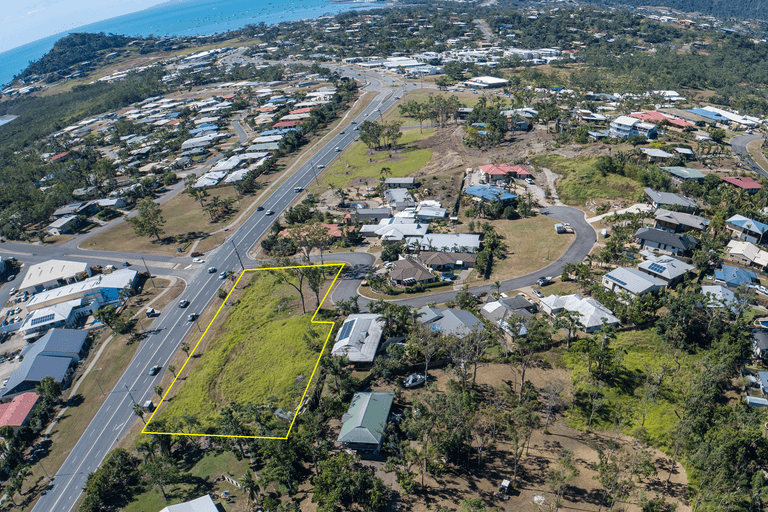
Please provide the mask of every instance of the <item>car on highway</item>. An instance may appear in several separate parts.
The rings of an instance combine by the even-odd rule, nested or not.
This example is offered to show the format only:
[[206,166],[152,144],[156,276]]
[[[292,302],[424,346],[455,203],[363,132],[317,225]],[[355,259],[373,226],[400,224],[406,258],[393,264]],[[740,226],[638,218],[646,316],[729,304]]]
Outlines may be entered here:
[[204,263],[205,260],[201,258],[195,258],[194,260],[193,258],[193,263],[197,263],[200,264]]
[[267,210],[265,214],[265,215],[269,216],[274,214],[274,211],[270,210]]
[[190,303],[190,301],[185,299],[179,301],[178,306],[180,308],[186,308]]
[[17,275],[12,275],[8,277],[8,280],[9,282],[14,280],[16,276]]
[[210,267],[207,269],[208,273],[212,274],[216,272],[218,270],[214,267]]
[[543,293],[536,289],[533,289],[532,291],[534,294],[535,295],[540,298],[544,298],[544,297]]
[[340,134],[345,134],[345,130],[341,130],[343,131],[340,131]]
[[356,120],[353,120],[352,119],[351,124],[357,124]]
[[299,193],[304,189],[301,187],[295,187],[294,190],[295,193]]
[[258,206],[256,210],[259,211],[263,211],[264,209],[264,207],[262,206]]
[[225,279],[227,275],[226,271],[222,271],[219,275],[220,280],[221,279]]
[[359,126],[355,126],[354,129],[355,131],[359,131]]
[[340,147],[336,147],[335,150],[337,152],[341,152],[341,151]]
[[326,166],[322,164],[318,164],[317,167],[319,169],[324,169],[325,167]]
[[158,375],[156,374],[160,372],[161,366],[157,365],[155,366],[153,366],[149,371],[149,375],[151,376]]
[[197,314],[193,313],[189,315],[188,316],[188,321],[192,322],[195,321],[196,317],[196,315]]

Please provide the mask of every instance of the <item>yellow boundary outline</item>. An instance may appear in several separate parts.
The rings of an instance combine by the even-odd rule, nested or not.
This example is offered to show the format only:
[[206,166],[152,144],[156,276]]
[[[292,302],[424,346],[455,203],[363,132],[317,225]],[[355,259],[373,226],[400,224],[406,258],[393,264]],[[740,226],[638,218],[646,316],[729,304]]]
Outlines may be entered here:
[[[298,415],[299,409],[303,404],[312,382],[317,369],[333,330],[334,322],[330,321],[315,321],[316,316],[336,282],[344,267],[345,263],[328,263],[330,264],[307,265],[245,269],[241,272],[230,291],[183,364],[177,373],[168,389],[164,394],[141,432],[143,434],[170,435],[209,437],[234,438],[265,439],[287,440],[291,432]],[[330,324],[330,329],[314,367],[306,388],[298,404],[285,437],[265,436],[247,436],[212,434],[204,434],[181,432],[159,432],[147,430],[154,416],[158,412],[161,405],[192,357],[225,304],[241,279],[246,272],[252,272],[264,270],[277,270],[309,267],[340,267],[327,291],[309,322],[317,324]]]

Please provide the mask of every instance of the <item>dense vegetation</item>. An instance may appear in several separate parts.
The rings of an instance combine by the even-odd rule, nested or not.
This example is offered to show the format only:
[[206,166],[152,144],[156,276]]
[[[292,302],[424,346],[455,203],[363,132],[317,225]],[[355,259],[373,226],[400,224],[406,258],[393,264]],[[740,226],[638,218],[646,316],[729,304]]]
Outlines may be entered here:
[[[740,18],[768,18],[768,6],[763,2],[759,0],[744,0],[736,2],[725,0],[667,0],[662,4],[671,9],[675,9],[683,12],[696,13],[720,17],[731,18],[735,17]],[[641,0],[602,0],[602,3],[613,6],[620,7],[630,6],[635,7],[649,6],[648,2]]]

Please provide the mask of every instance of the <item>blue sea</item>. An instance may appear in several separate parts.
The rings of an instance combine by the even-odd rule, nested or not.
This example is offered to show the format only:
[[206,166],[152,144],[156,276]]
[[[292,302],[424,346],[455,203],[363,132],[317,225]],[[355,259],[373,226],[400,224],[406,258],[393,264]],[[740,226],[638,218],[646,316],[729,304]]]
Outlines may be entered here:
[[223,32],[262,22],[268,24],[314,18],[327,14],[333,14],[353,9],[367,9],[387,6],[382,3],[331,3],[325,0],[174,0],[145,10],[87,25],[38,40],[0,54],[0,84],[9,83],[14,76],[25,69],[31,61],[37,60],[50,50],[56,41],[73,32],[110,33],[133,36],[205,35]]

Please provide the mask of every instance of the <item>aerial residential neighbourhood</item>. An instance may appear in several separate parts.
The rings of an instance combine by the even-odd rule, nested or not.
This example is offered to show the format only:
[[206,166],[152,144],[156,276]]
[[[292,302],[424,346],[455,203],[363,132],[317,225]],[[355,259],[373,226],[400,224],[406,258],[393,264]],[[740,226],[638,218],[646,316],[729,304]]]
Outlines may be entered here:
[[[0,89],[0,512],[509,511],[748,512],[768,509],[768,26],[768,9],[758,3],[673,2],[661,8],[630,0],[581,1],[285,4],[194,0],[126,14],[118,20],[126,31],[85,29],[59,34]],[[138,19],[152,20],[152,33],[129,30]]]

